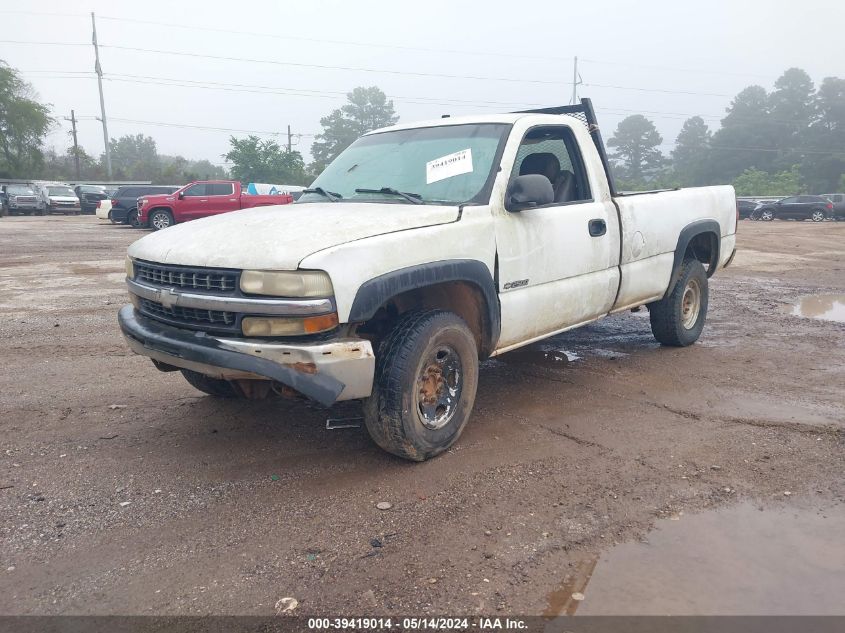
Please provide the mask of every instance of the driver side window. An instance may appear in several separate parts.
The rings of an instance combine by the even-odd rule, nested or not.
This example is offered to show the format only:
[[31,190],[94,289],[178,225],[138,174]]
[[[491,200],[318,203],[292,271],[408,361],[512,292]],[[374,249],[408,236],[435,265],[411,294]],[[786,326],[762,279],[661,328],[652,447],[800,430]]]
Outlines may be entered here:
[[545,175],[552,184],[554,192],[554,204],[558,205],[591,200],[591,195],[580,153],[571,130],[565,126],[545,126],[531,129],[525,135],[518,149],[511,175],[511,180],[517,176],[529,174]]
[[184,197],[199,197],[207,195],[206,190],[206,184],[200,183],[192,186],[185,190],[183,194]]

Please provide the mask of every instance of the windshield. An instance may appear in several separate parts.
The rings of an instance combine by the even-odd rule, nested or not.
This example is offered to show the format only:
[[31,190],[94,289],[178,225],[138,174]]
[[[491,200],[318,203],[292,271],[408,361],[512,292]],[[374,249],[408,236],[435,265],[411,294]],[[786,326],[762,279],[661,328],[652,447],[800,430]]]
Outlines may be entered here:
[[59,186],[61,187],[51,186],[47,188],[48,195],[53,196],[75,196],[76,195],[73,190],[69,187]]
[[17,186],[8,186],[7,189],[7,193],[13,195],[34,195],[32,189],[27,187]]
[[[495,173],[494,162],[510,126],[506,124],[471,124],[409,129],[380,133],[362,137],[341,153],[314,182],[311,187],[342,196],[339,201],[361,201],[408,204],[408,200],[395,192],[416,195],[423,203],[438,204],[458,204],[470,202],[487,202]],[[327,197],[319,193],[305,193],[297,203],[325,202]],[[394,189],[394,193],[374,191],[385,188]]]

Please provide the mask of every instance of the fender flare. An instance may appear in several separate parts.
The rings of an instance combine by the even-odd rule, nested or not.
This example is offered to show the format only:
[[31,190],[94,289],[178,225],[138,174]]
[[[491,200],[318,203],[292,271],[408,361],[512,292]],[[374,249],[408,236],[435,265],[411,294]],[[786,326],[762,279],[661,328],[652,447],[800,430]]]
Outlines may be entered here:
[[669,295],[672,291],[679,278],[686,250],[693,238],[703,234],[709,234],[713,240],[707,274],[710,278],[716,271],[720,258],[721,236],[721,228],[717,220],[703,219],[691,223],[682,229],[679,235],[677,246],[674,252],[674,258],[672,272],[667,290],[664,297]]
[[480,353],[484,356],[489,356],[498,341],[501,330],[500,308],[494,280],[487,266],[479,260],[442,260],[429,263],[407,267],[381,275],[363,283],[359,288],[353,301],[348,320],[350,322],[362,322],[371,319],[380,307],[393,297],[408,291],[448,282],[466,282],[477,288],[484,298],[485,339]]

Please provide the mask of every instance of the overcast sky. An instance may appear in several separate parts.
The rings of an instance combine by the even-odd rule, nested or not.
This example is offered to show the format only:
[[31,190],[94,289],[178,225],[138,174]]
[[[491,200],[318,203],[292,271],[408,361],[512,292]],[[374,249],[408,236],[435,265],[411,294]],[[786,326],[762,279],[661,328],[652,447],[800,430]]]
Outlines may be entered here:
[[[572,94],[572,57],[578,55],[582,84],[578,95],[593,97],[606,140],[622,117],[639,112],[655,121],[668,153],[684,119],[698,113],[714,128],[733,95],[752,82],[769,89],[784,70],[795,65],[806,70],[817,84],[830,75],[844,76],[845,3],[828,0],[754,0],[535,2],[351,1],[269,1],[55,0],[1,1],[2,40],[76,43],[72,46],[0,42],[0,58],[20,70],[59,118],[77,112],[80,145],[96,156],[104,150],[94,67],[90,11],[96,11],[110,137],[140,132],[155,137],[159,152],[222,163],[231,132],[155,125],[160,123],[256,131],[285,143],[288,124],[306,158],[321,117],[345,103],[345,93],[357,86],[378,86],[392,97],[402,121],[479,112],[509,111],[523,106],[567,104]],[[48,138],[50,145],[67,148],[69,123],[64,121]],[[166,53],[122,49],[118,47],[162,50]],[[219,60],[220,56],[254,61]]]

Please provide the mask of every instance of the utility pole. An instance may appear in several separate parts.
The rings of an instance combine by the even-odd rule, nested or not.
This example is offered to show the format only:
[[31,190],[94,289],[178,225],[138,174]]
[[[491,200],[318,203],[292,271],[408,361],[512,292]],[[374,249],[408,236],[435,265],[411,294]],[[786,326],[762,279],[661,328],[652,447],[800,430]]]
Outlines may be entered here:
[[72,126],[72,132],[74,152],[75,171],[77,180],[81,178],[78,144],[75,114],[74,110],[71,110],[71,115],[70,119],[65,116],[65,120],[71,120]]
[[287,151],[289,154],[292,150],[292,139],[291,128],[289,124],[287,127]]
[[95,18],[94,12],[91,12],[92,24],[92,43],[94,47],[95,55],[95,70],[98,79],[99,95],[101,111],[101,119],[103,130],[106,163],[108,179],[112,179],[112,168],[110,154],[109,137],[107,127],[107,121],[104,100],[102,80],[102,71],[99,56]]
[[576,55],[574,58],[573,74],[572,85],[572,92],[571,105],[577,105],[577,87],[580,82],[578,78],[578,58]]

